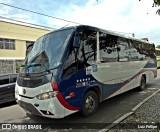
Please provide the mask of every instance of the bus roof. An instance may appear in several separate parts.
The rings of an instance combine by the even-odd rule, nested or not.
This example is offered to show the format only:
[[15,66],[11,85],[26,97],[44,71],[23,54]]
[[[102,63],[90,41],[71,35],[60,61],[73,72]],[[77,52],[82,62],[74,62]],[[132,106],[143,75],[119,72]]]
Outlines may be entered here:
[[103,29],[92,26],[86,25],[77,25],[79,26],[74,26],[62,28],[58,29],[48,33],[49,34],[53,32],[62,31],[60,30],[65,30],[73,28],[78,31],[81,31],[82,29],[91,30],[99,32],[101,32],[113,35],[125,38],[130,39],[137,41],[143,42],[144,43],[153,44],[155,43],[151,43],[144,40],[133,37],[128,36],[124,35],[123,35],[119,33],[113,32],[115,31],[107,30]]

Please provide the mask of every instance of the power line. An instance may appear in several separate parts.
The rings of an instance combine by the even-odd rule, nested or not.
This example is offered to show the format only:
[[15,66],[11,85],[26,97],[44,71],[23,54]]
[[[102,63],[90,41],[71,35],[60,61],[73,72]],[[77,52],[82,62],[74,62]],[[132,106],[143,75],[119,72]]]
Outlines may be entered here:
[[44,16],[56,19],[63,21],[70,22],[70,23],[81,24],[73,21],[72,21],[60,18],[48,15],[41,13],[30,10],[25,9],[11,5],[3,3],[0,3],[0,4],[14,8],[22,10],[33,13]]
[[[45,14],[37,12],[30,10],[18,7],[4,3],[0,3],[0,4],[14,8],[22,10],[33,13],[44,16],[56,19],[63,21],[69,22],[69,23],[82,24],[77,22],[76,22],[64,19],[53,16],[52,16]],[[110,31],[124,34],[134,34],[132,33],[127,33],[123,32],[115,31],[110,30]]]
[[[22,21],[9,18],[1,16],[0,17],[0,18],[13,21],[18,22],[25,24],[33,25],[34,26],[46,28],[51,29],[55,29],[51,27],[50,27],[37,24],[35,24],[27,22]],[[134,34],[132,33],[128,33],[116,31],[108,30],[110,31],[119,33],[128,34]],[[63,28],[69,25],[70,24],[65,24],[67,25],[60,27]],[[0,21],[1,21],[1,20],[0,19]],[[54,26],[55,26],[55,25],[54,24]]]
[[[22,30],[22,28],[11,26],[13,25],[3,25],[4,28],[11,28],[17,30]],[[8,22],[10,23],[10,21],[4,21],[0,19],[0,22]],[[25,31],[32,31],[29,29],[25,29]],[[18,25],[20,24],[14,23],[12,24],[16,24]],[[39,33],[42,33],[38,31],[36,31]],[[26,26],[25,24],[24,26]],[[42,29],[44,29],[43,27]],[[11,23],[12,23],[12,22],[11,21]],[[0,24],[1,26],[1,23]],[[23,25],[22,24],[22,26],[23,26]],[[29,25],[29,27],[30,27],[30,26]],[[36,28],[36,27],[35,26],[35,28]]]
[[30,23],[22,21],[9,18],[1,16],[0,17],[0,18],[13,21],[22,23],[31,25],[35,26],[40,27],[51,29],[53,29],[53,28],[41,25]]

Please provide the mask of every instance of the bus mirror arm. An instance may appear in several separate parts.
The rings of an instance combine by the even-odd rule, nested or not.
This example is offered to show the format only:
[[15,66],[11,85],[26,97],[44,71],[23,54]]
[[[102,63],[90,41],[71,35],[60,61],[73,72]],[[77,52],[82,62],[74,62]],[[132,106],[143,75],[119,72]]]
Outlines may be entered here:
[[51,71],[56,69],[60,67],[62,64],[63,63],[59,63],[58,65],[52,68],[46,70],[49,71],[50,73],[54,73],[52,72]]
[[29,44],[31,45],[27,46],[26,51],[26,56],[32,49],[34,44]]

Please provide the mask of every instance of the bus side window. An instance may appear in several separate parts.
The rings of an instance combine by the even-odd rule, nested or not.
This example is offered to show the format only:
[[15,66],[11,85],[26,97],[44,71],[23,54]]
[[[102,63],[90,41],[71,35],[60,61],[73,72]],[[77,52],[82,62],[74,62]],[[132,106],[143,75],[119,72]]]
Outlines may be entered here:
[[96,50],[97,52],[96,47],[97,49],[96,42],[97,42],[96,38],[97,40],[96,36],[96,32],[92,31],[87,31],[83,34],[85,34],[84,37],[85,35],[85,40],[81,40],[80,48],[79,49],[77,58],[78,62],[78,70],[79,70],[86,67],[91,65],[95,63],[96,61]]
[[121,49],[118,51],[119,55],[119,61],[122,62],[130,61],[131,55],[134,54],[135,51],[133,50],[132,49],[130,45],[129,46],[129,41],[125,38],[119,37],[117,41],[118,45],[118,47]]
[[115,36],[108,34],[104,33],[100,33],[99,39],[100,43],[100,59],[102,63],[107,62],[114,62],[118,61],[117,45],[117,36]]
[[89,66],[90,65],[96,61],[96,38],[95,40],[91,42],[89,41],[84,42],[84,55],[86,59],[86,64],[87,62]]
[[63,75],[61,76],[66,77],[74,73],[76,70],[77,65],[75,57],[76,57],[76,49],[73,48],[72,44],[71,44],[68,55],[66,59],[63,71]]
[[130,42],[132,46],[131,51],[132,49],[131,60],[132,61],[141,61],[145,60],[146,56],[148,56],[146,51],[145,48],[142,47],[144,46],[143,43],[135,40],[130,40]]

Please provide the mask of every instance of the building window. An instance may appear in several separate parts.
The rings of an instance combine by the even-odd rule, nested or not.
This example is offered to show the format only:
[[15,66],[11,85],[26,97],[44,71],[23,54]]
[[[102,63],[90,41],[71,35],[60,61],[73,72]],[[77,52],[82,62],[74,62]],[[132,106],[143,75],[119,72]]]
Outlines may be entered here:
[[11,50],[15,50],[15,40],[9,39],[0,38],[0,49],[6,49],[9,50],[7,49]]

